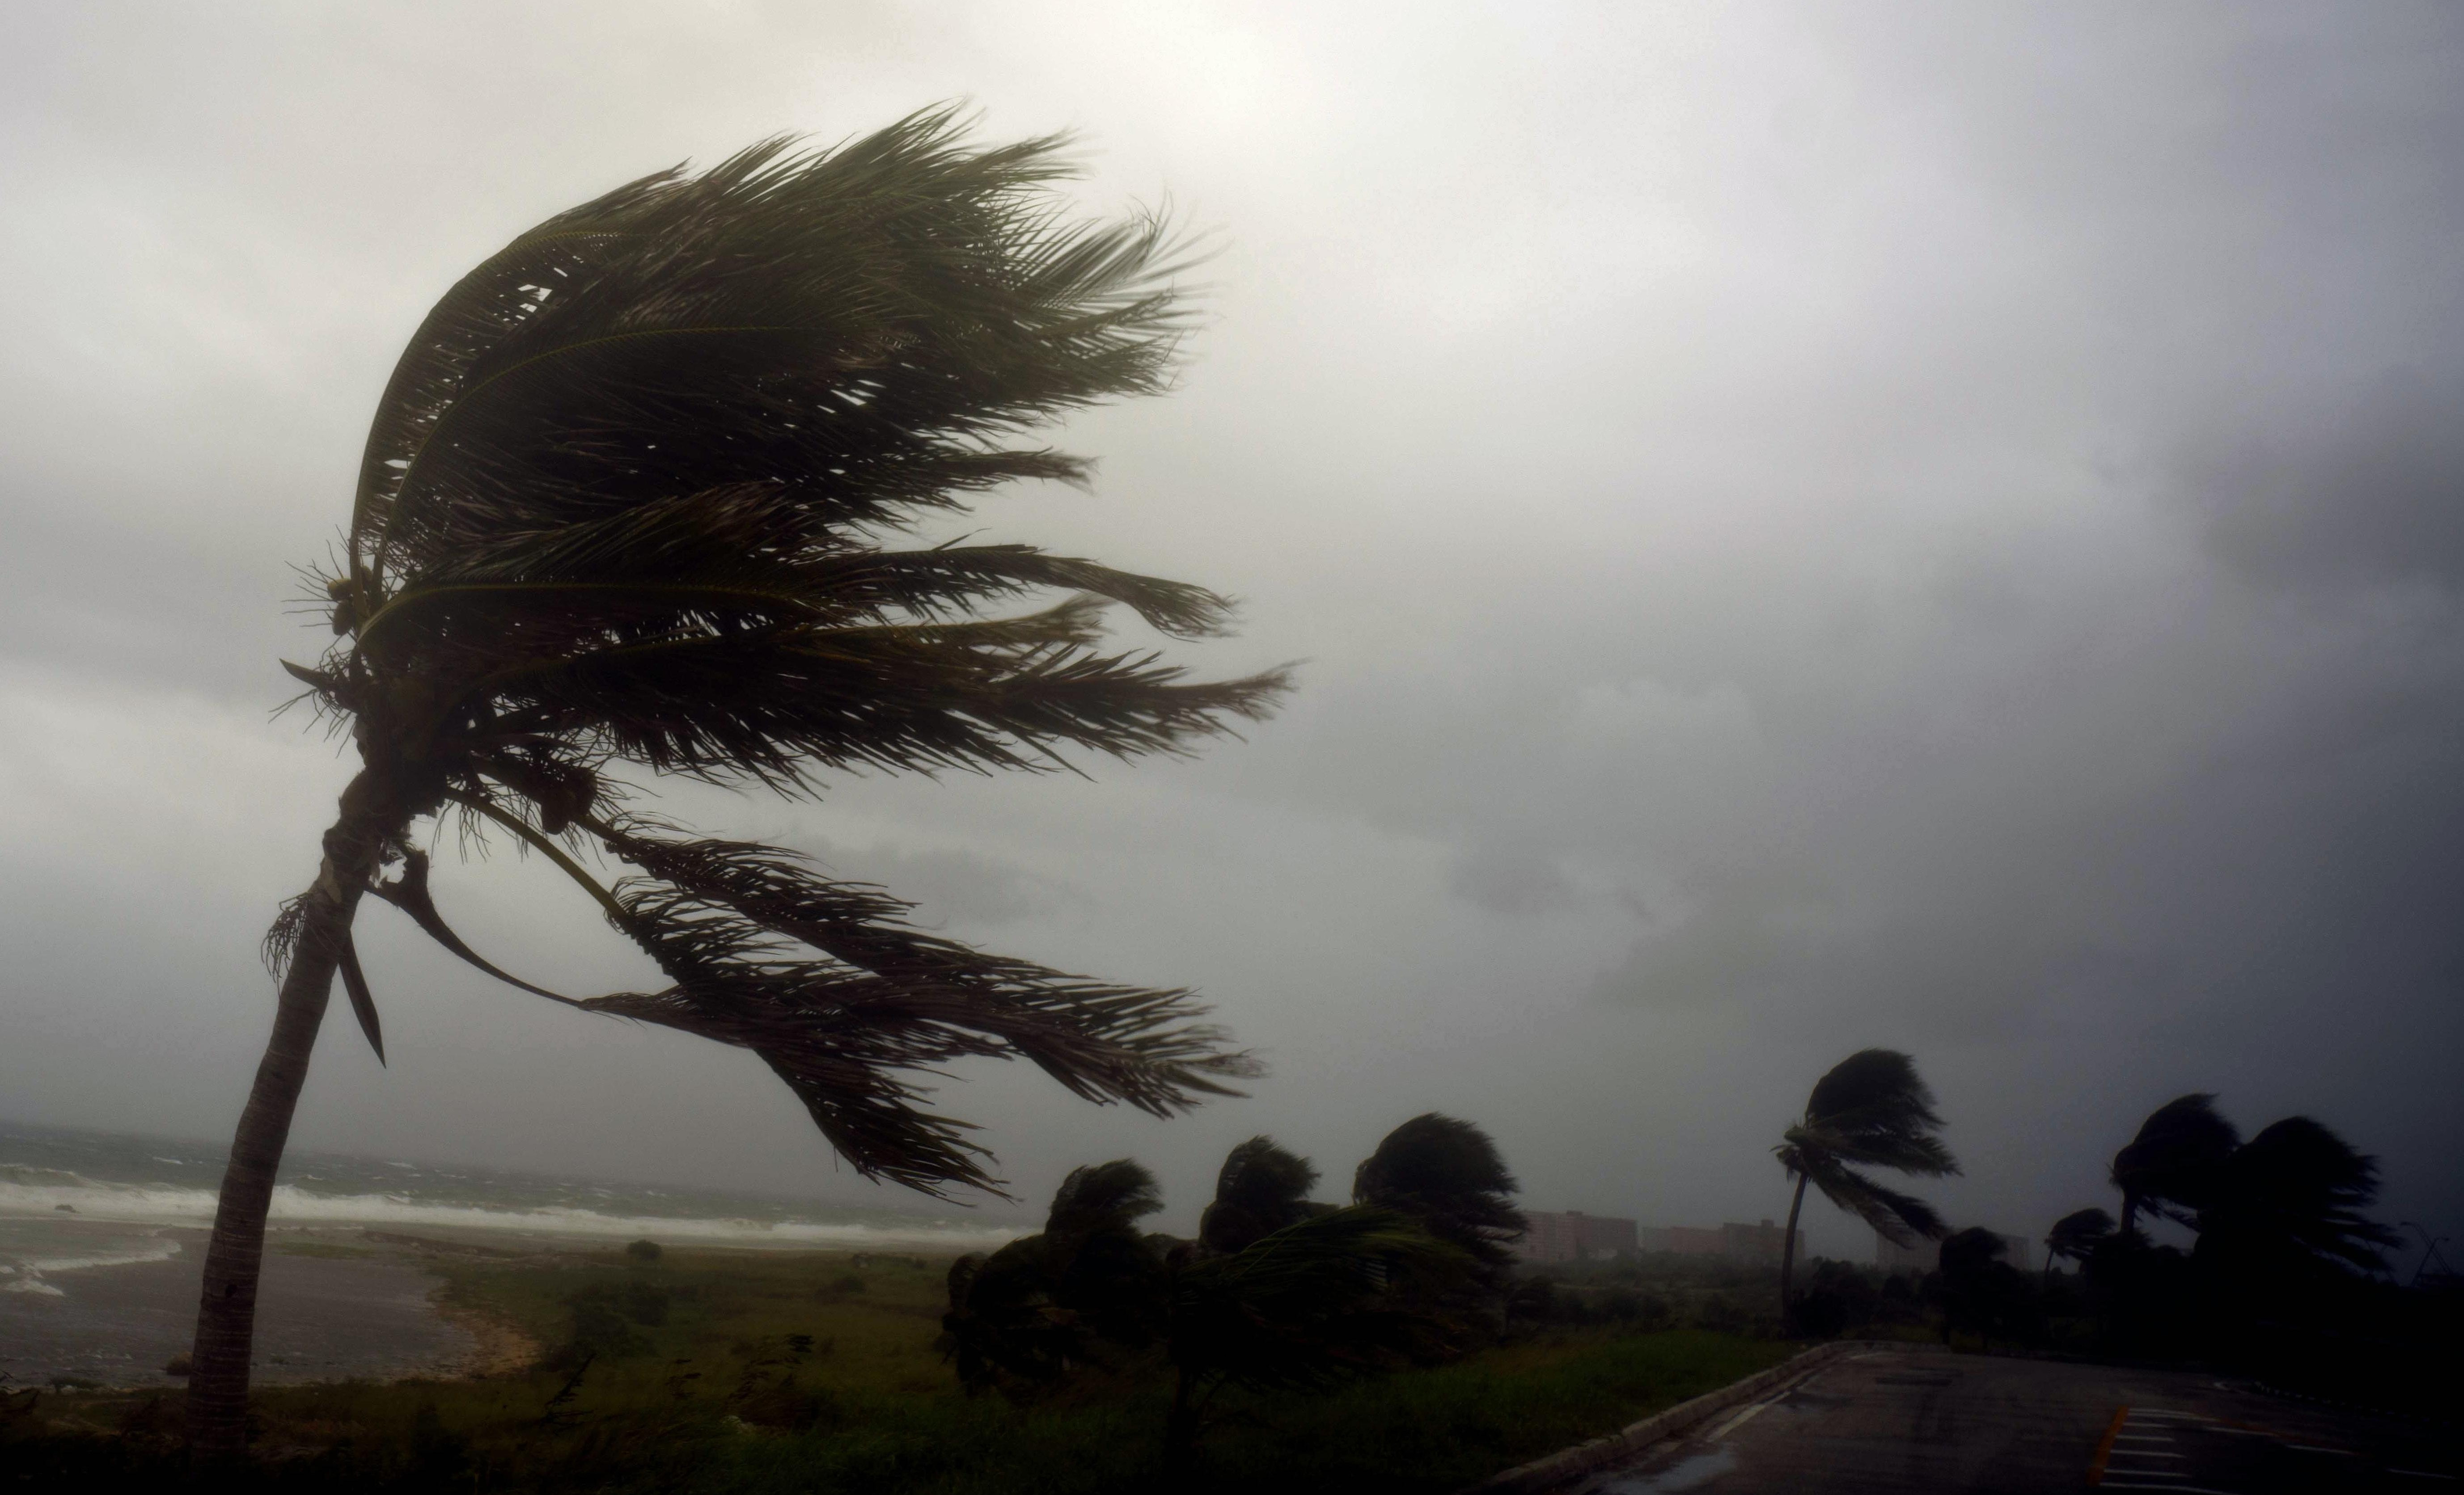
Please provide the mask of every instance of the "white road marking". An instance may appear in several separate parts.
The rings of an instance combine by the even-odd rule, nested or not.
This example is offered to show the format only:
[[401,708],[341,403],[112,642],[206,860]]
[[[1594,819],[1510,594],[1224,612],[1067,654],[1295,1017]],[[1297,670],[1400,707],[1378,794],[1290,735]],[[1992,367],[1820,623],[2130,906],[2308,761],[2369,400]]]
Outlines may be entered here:
[[1717,1442],[1772,1404],[1772,1400],[1765,1400],[1751,1405],[1732,1418],[1707,1436],[1705,1441]]
[[2458,1476],[2435,1472],[2395,1468],[2390,1467],[2383,1471],[2389,1475],[2399,1477],[2434,1480],[2453,1483],[2458,1480]]

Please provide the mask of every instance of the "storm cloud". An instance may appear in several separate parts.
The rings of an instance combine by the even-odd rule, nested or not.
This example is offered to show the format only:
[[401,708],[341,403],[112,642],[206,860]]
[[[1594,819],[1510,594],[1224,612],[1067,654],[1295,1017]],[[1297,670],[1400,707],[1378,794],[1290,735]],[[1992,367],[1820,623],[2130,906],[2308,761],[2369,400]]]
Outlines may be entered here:
[[[1028,956],[1133,980],[1199,985],[1274,1068],[1253,1096],[1169,1123],[1089,1110],[1018,1073],[972,1073],[949,1091],[1033,1198],[1072,1163],[1133,1152],[1159,1167],[1184,1227],[1224,1146],[1264,1129],[1340,1173],[1399,1119],[1439,1108],[1491,1125],[1534,1203],[1695,1223],[1774,1215],[1785,1191],[1767,1149],[1823,1066],[1870,1043],[1910,1049],[1938,1088],[1968,1174],[1942,1192],[1950,1215],[2027,1232],[2105,1196],[2102,1163],[2153,1105],[2204,1088],[2247,1127],[2307,1111],[2384,1158],[2387,1215],[2461,1230],[2464,829],[2464,22],[2444,7],[624,6],[33,7],[0,24],[11,337],[0,348],[0,1115],[210,1134],[234,1115],[271,1003],[253,948],[275,903],[305,879],[343,766],[334,744],[272,711],[316,637],[281,607],[341,521],[365,420],[404,337],[451,278],[522,227],[625,178],[784,130],[836,140],[943,98],[975,99],[988,137],[1081,130],[1091,209],[1166,199],[1212,239],[1207,306],[1179,392],[1073,422],[1063,442],[1104,459],[1094,492],[1000,495],[980,526],[1241,594],[1243,636],[1198,651],[1209,671],[1305,660],[1291,709],[1204,758],[1027,780],[851,780],[810,805],[693,791],[676,807],[718,831],[776,834],[921,900],[936,927]],[[367,922],[393,1068],[330,1033],[299,1125],[302,1143],[866,1197],[749,1058],[519,1005],[373,913]],[[510,965],[577,986],[641,977],[587,910],[508,852],[439,875],[449,911]],[[1867,1238],[1830,1216],[1815,1246],[1861,1254]]]

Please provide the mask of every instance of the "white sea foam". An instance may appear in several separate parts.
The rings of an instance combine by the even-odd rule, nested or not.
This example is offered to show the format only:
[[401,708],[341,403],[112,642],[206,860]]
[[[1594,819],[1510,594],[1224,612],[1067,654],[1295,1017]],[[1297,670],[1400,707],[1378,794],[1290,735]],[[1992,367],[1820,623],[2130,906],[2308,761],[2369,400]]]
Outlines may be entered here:
[[[917,1220],[911,1223],[770,1221],[742,1218],[683,1218],[617,1214],[561,1205],[503,1209],[414,1200],[397,1194],[323,1195],[282,1184],[275,1190],[271,1218],[277,1223],[473,1228],[593,1239],[650,1238],[787,1247],[989,1249],[1018,1236],[1019,1230]],[[17,1169],[0,1178],[0,1216],[167,1225],[209,1225],[217,1203],[210,1190],[162,1185],[102,1183],[53,1170]]]
[[180,1242],[156,1235],[124,1240],[104,1250],[77,1255],[24,1258],[0,1262],[0,1291],[63,1297],[62,1290],[45,1281],[46,1276],[65,1272],[169,1260],[182,1252]]

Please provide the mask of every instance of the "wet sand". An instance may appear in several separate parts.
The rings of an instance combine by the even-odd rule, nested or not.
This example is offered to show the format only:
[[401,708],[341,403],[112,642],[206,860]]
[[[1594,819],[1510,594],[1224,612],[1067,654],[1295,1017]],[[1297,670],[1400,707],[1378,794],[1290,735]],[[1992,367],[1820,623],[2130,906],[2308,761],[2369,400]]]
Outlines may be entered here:
[[[264,1258],[253,1375],[260,1383],[460,1374],[500,1369],[525,1352],[490,1325],[455,1322],[435,1304],[440,1280],[421,1268],[415,1253],[385,1250],[363,1258],[333,1259],[290,1254],[275,1247]],[[60,1271],[45,1278],[60,1293],[0,1292],[0,1370],[12,1385],[41,1385],[67,1375],[116,1387],[175,1384],[163,1368],[190,1346],[200,1288],[207,1233],[178,1229],[181,1252],[167,1260]]]

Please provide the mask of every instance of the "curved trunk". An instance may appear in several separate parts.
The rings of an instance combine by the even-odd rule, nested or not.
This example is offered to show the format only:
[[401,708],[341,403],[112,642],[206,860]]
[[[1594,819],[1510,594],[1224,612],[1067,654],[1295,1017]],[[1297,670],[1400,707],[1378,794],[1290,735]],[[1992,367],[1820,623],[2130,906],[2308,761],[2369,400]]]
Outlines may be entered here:
[[1800,1212],[1808,1182],[1808,1176],[1800,1174],[1790,1210],[1784,1238],[1780,1290],[1780,1307],[1783,1336],[1792,1332],[1794,1325],[1794,1311],[1792,1292],[1793,1258]]
[[232,1454],[243,1448],[256,1298],[266,1221],[278,1165],[353,914],[399,818],[385,813],[375,778],[363,771],[343,792],[339,820],[325,835],[319,875],[302,898],[300,932],[279,992],[274,1028],[235,1132],[206,1264],[186,1411],[191,1447],[201,1453]]

